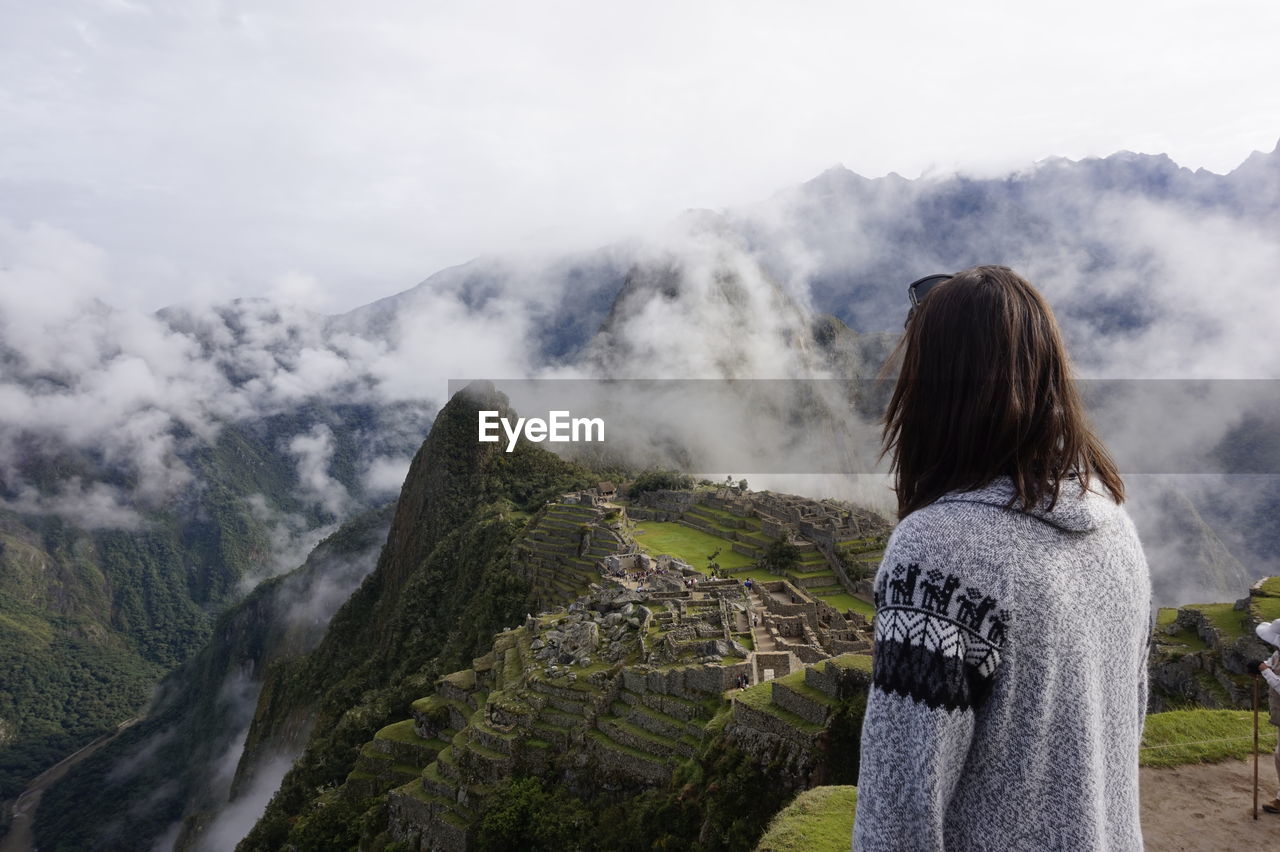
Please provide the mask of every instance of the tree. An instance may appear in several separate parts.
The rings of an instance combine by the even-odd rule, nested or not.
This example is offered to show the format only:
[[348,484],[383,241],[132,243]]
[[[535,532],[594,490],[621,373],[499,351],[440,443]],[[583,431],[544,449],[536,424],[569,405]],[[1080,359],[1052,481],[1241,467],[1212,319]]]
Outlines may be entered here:
[[875,565],[869,562],[858,559],[859,552],[856,548],[845,545],[837,547],[836,555],[850,581],[857,582],[868,578],[875,571]]
[[757,567],[775,574],[784,574],[795,567],[800,562],[800,551],[798,547],[790,542],[784,534],[769,544],[766,548],[764,553],[757,561]]
[[635,499],[645,492],[661,490],[687,490],[693,487],[694,481],[692,477],[675,471],[652,470],[641,473],[631,485],[629,491],[631,498]]

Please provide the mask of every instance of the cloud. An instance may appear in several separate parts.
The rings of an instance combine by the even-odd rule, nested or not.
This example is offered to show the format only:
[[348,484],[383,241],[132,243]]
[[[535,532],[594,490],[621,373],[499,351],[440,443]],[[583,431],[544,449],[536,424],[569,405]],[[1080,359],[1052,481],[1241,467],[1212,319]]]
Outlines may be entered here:
[[263,580],[292,570],[303,563],[319,542],[337,528],[336,522],[313,526],[302,515],[280,511],[272,508],[261,494],[253,494],[245,499],[252,516],[266,526],[271,555],[259,569],[246,575],[241,581],[242,590],[246,593]]
[[364,476],[365,488],[372,492],[382,494],[398,494],[403,484],[410,465],[411,459],[406,457],[379,457],[372,461]]
[[[219,699],[225,706],[226,748],[203,773],[210,782],[207,806],[213,816],[195,844],[196,849],[214,852],[233,848],[252,828],[301,750],[301,744],[291,750],[269,749],[253,756],[246,766],[244,751],[262,682],[245,670],[230,671],[220,688]],[[319,643],[332,616],[375,565],[381,549],[382,535],[373,535],[374,546],[355,554],[335,554],[318,549],[304,568],[286,577],[273,593],[271,610],[277,635],[291,638],[277,641],[270,651],[274,654],[306,652]],[[257,672],[265,670],[272,658],[258,660]],[[238,773],[243,787],[232,795],[233,783]]]
[[[0,39],[5,155],[0,161],[0,217],[51,222],[103,247],[119,262],[124,283],[111,303],[153,309],[174,300],[175,287],[215,302],[271,287],[316,309],[351,307],[397,290],[421,274],[483,253],[539,246],[579,247],[658,227],[677,209],[748,203],[842,160],[863,174],[937,174],[964,168],[994,174],[1049,155],[1104,155],[1118,149],[1170,152],[1186,164],[1224,170],[1276,139],[1276,56],[1267,37],[1277,21],[1273,5],[1253,0],[1240,9],[1087,3],[1048,26],[1041,8],[1005,2],[985,16],[931,7],[816,3],[799,10],[764,3],[648,4],[641,8],[505,4],[484,9],[391,2],[374,19],[333,0],[265,6],[76,1],[28,5],[8,16]],[[996,38],[1001,51],[975,51],[958,67],[951,48]]]
[[114,529],[135,530],[143,527],[143,519],[129,504],[128,496],[120,494],[119,490],[101,482],[85,483],[77,477],[62,483],[59,490],[52,494],[42,494],[32,486],[23,486],[14,500],[0,500],[0,505],[12,511],[31,514],[50,514],[75,519],[77,525],[85,529]]
[[345,487],[328,473],[334,450],[332,431],[325,425],[316,425],[309,433],[295,436],[289,441],[288,450],[296,458],[299,483],[305,495],[320,503],[327,514],[336,517],[341,517],[350,504],[351,498]]
[[247,789],[219,811],[212,821],[200,836],[195,848],[204,852],[219,852],[234,848],[239,841],[245,837],[263,813],[284,777],[292,765],[292,756],[280,755],[262,761]]
[[[510,375],[527,368],[526,324],[519,301],[495,302],[476,312],[450,293],[429,293],[397,313],[391,326],[368,335],[340,327],[329,318],[286,304],[251,298],[228,304],[187,304],[155,315],[111,307],[100,299],[116,287],[105,252],[71,234],[44,225],[22,228],[0,223],[0,497],[23,511],[65,513],[84,507],[93,525],[136,527],[137,512],[161,505],[194,482],[185,458],[199,445],[211,445],[227,423],[257,421],[308,406],[367,405],[385,413],[356,444],[356,488],[365,474],[383,490],[389,462],[376,460],[416,447],[434,407],[443,402],[447,378],[480,370]],[[301,496],[337,519],[364,496],[352,494],[329,470],[336,445],[329,425],[311,423],[295,434],[281,436],[281,449],[295,460]],[[114,472],[111,487],[85,479],[36,488],[29,471],[36,458],[75,455],[88,478],[105,469]]]

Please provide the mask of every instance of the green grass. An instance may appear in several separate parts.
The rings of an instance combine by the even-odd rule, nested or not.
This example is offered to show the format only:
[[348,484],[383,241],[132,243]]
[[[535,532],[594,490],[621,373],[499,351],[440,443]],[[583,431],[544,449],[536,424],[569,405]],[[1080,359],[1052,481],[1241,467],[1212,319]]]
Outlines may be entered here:
[[[1138,763],[1143,766],[1162,767],[1245,758],[1253,753],[1253,715],[1251,711],[1228,710],[1180,710],[1147,715]],[[1260,725],[1260,749],[1265,753],[1273,752],[1276,744],[1276,729],[1263,718]]]
[[706,725],[705,730],[708,735],[715,736],[721,733],[732,717],[732,712],[731,708],[727,708],[714,716]]
[[510,756],[489,748],[474,740],[468,740],[465,744],[465,749],[478,755],[491,762],[501,763],[510,760]]
[[700,523],[706,524],[727,534],[734,533],[738,528],[724,523],[719,517],[704,514],[700,511],[694,510],[684,517],[689,520],[695,520]]
[[828,708],[833,708],[837,705],[838,701],[815,688],[808,685],[805,680],[805,669],[802,668],[787,675],[774,680],[775,684],[779,683],[794,692],[807,698],[816,703]]
[[846,653],[830,659],[825,662],[829,665],[834,665],[846,669],[857,669],[869,675],[872,673],[872,657],[867,654]]
[[1258,622],[1272,621],[1280,617],[1280,597],[1268,597],[1254,597],[1250,603],[1250,612]]
[[636,523],[635,538],[642,550],[651,555],[668,554],[684,561],[701,572],[706,573],[709,555],[717,550],[721,551],[715,559],[722,568],[731,571],[749,567],[754,563],[751,558],[732,550],[729,541],[678,523],[643,521]]
[[810,723],[799,716],[773,703],[773,681],[768,681],[744,689],[735,694],[734,700],[754,709],[773,716],[800,731],[811,734],[822,730],[823,726]]
[[762,569],[753,567],[739,570],[734,570],[731,572],[733,577],[740,580],[751,579],[755,581],[764,582],[786,579],[787,578],[772,573]]
[[820,599],[840,612],[850,609],[857,613],[870,617],[874,616],[875,612],[874,605],[846,593],[839,593],[831,595],[819,595]]
[[1192,609],[1200,611],[1210,623],[1219,630],[1225,642],[1231,642],[1246,635],[1245,622],[1248,616],[1246,612],[1235,610],[1233,603],[1219,603],[1215,604],[1198,604],[1182,607],[1186,609]]
[[830,576],[833,583],[839,582],[836,578],[835,572],[825,560],[818,562],[798,562],[795,567],[793,573],[806,576],[824,574]]
[[418,736],[413,729],[414,721],[410,719],[388,725],[380,730],[375,734],[376,738],[417,745],[425,745],[427,741]]
[[698,512],[713,516],[723,524],[736,527],[744,526],[750,530],[759,530],[762,524],[759,518],[738,516],[726,510],[714,508],[706,504],[699,504]]
[[605,734],[597,730],[587,731],[587,737],[607,749],[622,753],[634,759],[653,764],[661,765],[663,760],[648,753],[612,740]]
[[1178,609],[1171,607],[1167,607],[1158,609],[1156,621],[1156,628],[1166,628],[1172,626],[1176,619]]
[[461,689],[468,691],[474,689],[476,680],[476,672],[472,669],[465,669],[445,675],[439,678],[437,682],[447,682]]
[[1280,618],[1280,577],[1267,577],[1260,585],[1259,590],[1260,594],[1252,596],[1250,602],[1250,612],[1258,622],[1270,621]]
[[802,792],[772,819],[769,826],[756,848],[758,852],[840,852],[848,849],[851,842],[857,798],[856,788],[851,786],[823,786]]
[[1207,650],[1208,646],[1198,634],[1191,630],[1183,629],[1174,634],[1156,633],[1157,642],[1165,652],[1175,656]]

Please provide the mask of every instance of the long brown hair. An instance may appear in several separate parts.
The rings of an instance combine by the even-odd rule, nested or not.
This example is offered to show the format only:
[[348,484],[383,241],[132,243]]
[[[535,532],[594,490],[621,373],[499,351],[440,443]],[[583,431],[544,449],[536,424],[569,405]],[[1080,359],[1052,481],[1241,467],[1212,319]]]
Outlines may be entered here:
[[892,452],[891,472],[895,475],[899,520],[950,491],[982,488],[1000,475],[1010,475],[1016,491],[1008,506],[1034,507],[1048,496],[1050,507],[1056,504],[1063,478],[1076,475],[1086,488],[1094,475],[1118,504],[1124,501],[1124,486],[1109,453],[1088,425],[1059,328],[1048,304],[1030,283],[1007,267],[979,265],[933,287],[917,308],[881,376],[900,361],[901,368],[885,415],[881,457]]

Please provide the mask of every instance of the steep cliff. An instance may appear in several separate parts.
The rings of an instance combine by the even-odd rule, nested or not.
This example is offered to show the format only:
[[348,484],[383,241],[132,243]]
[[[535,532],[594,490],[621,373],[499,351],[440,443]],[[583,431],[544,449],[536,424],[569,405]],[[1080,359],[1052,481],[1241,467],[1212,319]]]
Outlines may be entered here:
[[[288,515],[317,525],[293,495],[297,473],[275,445],[277,434],[265,423],[226,425],[210,445],[193,448],[183,458],[193,473],[187,489],[160,508],[138,509],[133,523],[118,518],[115,526],[83,512],[67,517],[0,508],[0,684],[0,800],[16,794],[27,779],[84,743],[141,711],[151,690],[164,673],[193,655],[210,637],[217,615],[239,595],[239,584],[246,575],[266,572],[272,560],[273,517]],[[102,459],[45,442],[28,448],[22,473],[44,493],[54,493],[68,483],[128,482],[128,476]],[[24,504],[7,502],[6,483],[0,477],[0,506]]]
[[391,505],[359,515],[321,542],[299,569],[267,582],[217,620],[208,643],[195,656],[163,681],[146,716],[47,792],[37,813],[37,838],[41,849],[134,849],[151,844],[160,834],[177,831],[180,820],[201,824],[226,801],[235,762],[243,743],[261,679],[273,665],[316,647],[334,610],[370,569],[387,533],[392,511]]
[[242,844],[243,849],[275,849],[287,842],[292,826],[311,809],[317,790],[341,784],[360,756],[360,749],[379,729],[402,718],[410,702],[429,692],[436,676],[460,668],[488,648],[494,633],[522,620],[530,607],[531,585],[512,565],[512,547],[532,511],[556,494],[585,486],[590,479],[587,471],[523,441],[509,454],[498,445],[476,442],[477,410],[494,409],[512,417],[505,399],[484,385],[456,394],[439,414],[428,437],[412,462],[378,566],[335,616],[323,641],[313,652],[273,669],[261,692],[236,785],[251,784],[257,756],[294,745],[306,745],[258,825]]

